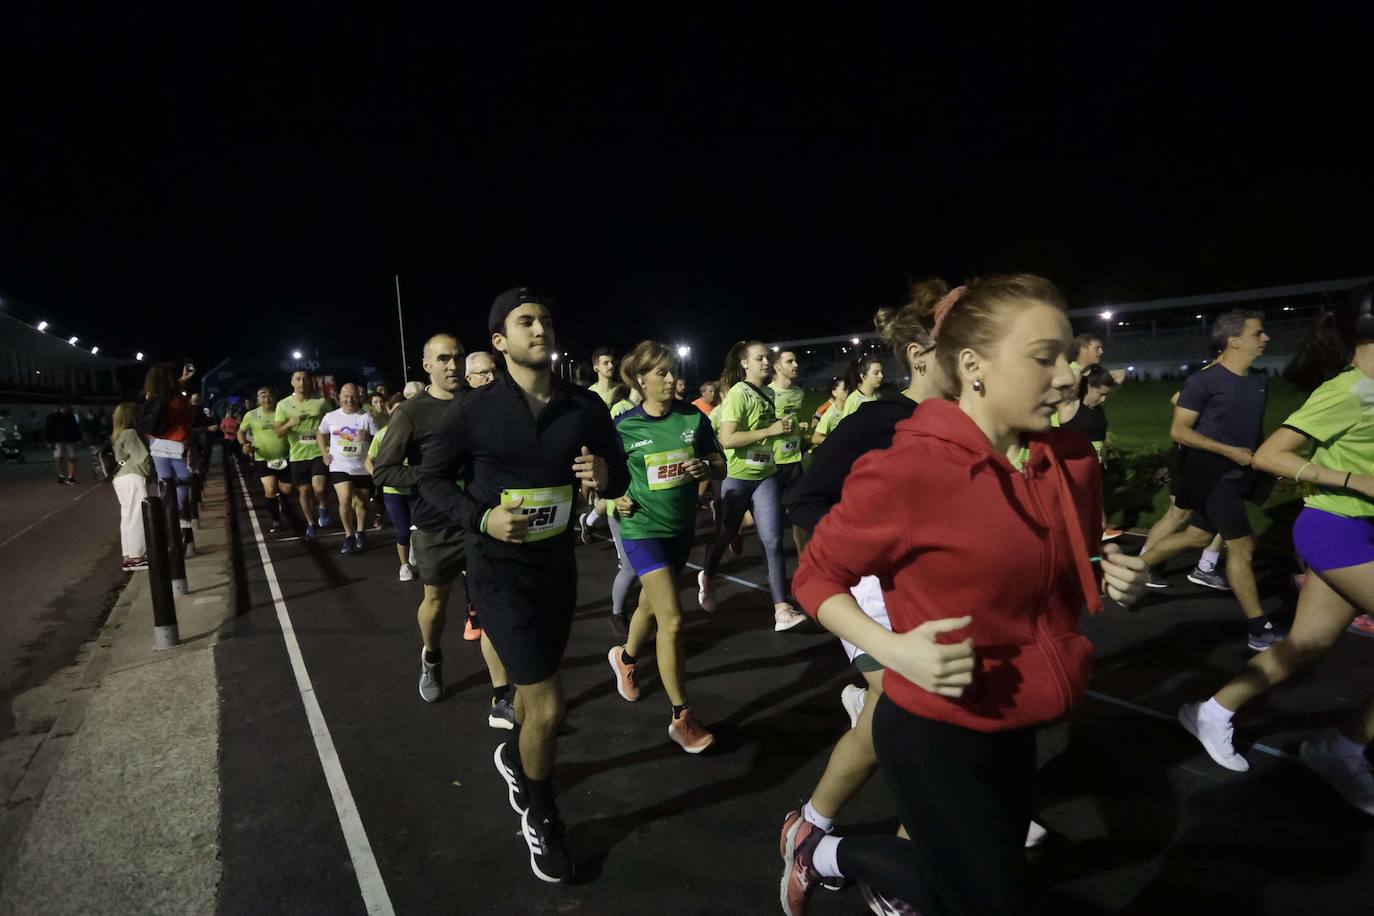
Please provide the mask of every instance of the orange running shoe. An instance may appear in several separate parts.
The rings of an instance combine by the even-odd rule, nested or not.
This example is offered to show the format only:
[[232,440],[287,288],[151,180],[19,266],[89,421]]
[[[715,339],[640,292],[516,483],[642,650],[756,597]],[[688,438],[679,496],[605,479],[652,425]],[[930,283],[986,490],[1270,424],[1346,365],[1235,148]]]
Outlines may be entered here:
[[627,701],[634,702],[640,698],[640,690],[637,684],[635,664],[625,664],[622,658],[624,646],[618,645],[613,647],[608,651],[607,658],[616,679],[617,690],[621,697]]
[[463,638],[468,641],[476,641],[481,639],[482,633],[480,622],[475,611],[469,608],[467,617],[465,623]]
[[668,731],[669,737],[687,752],[693,754],[701,753],[713,744],[715,738],[694,715],[689,707],[684,709],[670,724]]

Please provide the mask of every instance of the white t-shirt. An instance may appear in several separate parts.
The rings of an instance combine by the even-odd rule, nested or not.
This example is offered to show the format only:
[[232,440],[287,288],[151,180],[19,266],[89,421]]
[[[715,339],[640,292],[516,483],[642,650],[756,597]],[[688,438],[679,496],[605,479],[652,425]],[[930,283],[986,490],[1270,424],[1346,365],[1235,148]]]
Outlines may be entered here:
[[356,476],[366,474],[364,463],[371,437],[376,433],[377,427],[371,415],[365,412],[348,413],[341,408],[326,414],[320,422],[319,430],[329,438],[329,454],[333,457],[329,467],[330,472],[345,473]]

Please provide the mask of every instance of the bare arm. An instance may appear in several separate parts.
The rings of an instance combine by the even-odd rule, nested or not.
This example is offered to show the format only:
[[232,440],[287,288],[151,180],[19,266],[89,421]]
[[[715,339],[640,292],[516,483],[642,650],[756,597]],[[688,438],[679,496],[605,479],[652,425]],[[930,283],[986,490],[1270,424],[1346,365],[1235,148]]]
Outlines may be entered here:
[[722,421],[717,439],[723,447],[733,449],[745,448],[768,438],[782,434],[788,431],[785,420],[780,419],[770,426],[762,430],[744,431],[739,430],[736,421]]
[[1282,427],[1269,436],[1254,455],[1254,466],[1262,471],[1296,481],[1301,472],[1301,481],[1312,483],[1331,489],[1345,489],[1374,499],[1374,477],[1351,474],[1347,477],[1347,471],[1326,467],[1304,458],[1297,451],[1307,441],[1307,437],[1290,428]]

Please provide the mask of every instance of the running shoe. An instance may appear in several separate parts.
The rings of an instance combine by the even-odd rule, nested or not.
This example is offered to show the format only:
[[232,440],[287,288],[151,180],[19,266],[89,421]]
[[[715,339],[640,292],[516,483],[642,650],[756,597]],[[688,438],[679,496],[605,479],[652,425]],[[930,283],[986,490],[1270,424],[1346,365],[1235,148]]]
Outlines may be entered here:
[[874,890],[867,883],[861,883],[860,887],[863,898],[871,913],[877,916],[920,916],[919,911],[912,906],[896,898],[887,897]]
[[785,822],[781,845],[784,866],[780,886],[780,900],[784,912],[790,916],[800,916],[804,911],[807,899],[820,879],[811,862],[815,849],[825,832],[808,821],[797,812],[791,812]]
[[551,883],[560,883],[573,877],[574,867],[566,845],[564,825],[555,811],[537,820],[527,811],[522,814],[522,831],[530,853],[530,868],[539,879]]
[[1043,844],[1048,835],[1048,831],[1043,826],[1036,822],[1031,821],[1029,825],[1027,836],[1023,847],[1027,849],[1035,848]]
[[1104,529],[1101,538],[1102,542],[1109,542],[1118,539],[1125,533],[1123,530],[1109,527]]
[[841,691],[841,702],[850,719],[852,729],[856,727],[859,718],[865,705],[866,697],[866,689],[856,685],[848,685]]
[[443,688],[442,673],[442,655],[437,662],[432,663],[425,661],[422,647],[422,664],[419,679],[419,692],[423,701],[430,703],[437,702],[441,697]]
[[131,558],[123,567],[124,571],[131,573],[133,572],[147,570],[149,566],[146,556]]
[[398,577],[399,581],[404,582],[412,581],[414,578],[414,570],[408,565],[402,565],[399,569]]
[[1169,583],[1167,579],[1153,570],[1150,570],[1148,579],[1146,584],[1148,588],[1159,589],[1164,589],[1169,587]]
[[1365,814],[1374,815],[1374,774],[1364,754],[1343,754],[1336,750],[1338,733],[1333,729],[1326,729],[1301,744],[1298,755],[1306,765],[1352,806]]
[[515,726],[514,709],[512,701],[504,697],[492,699],[491,706],[488,717],[489,727],[506,730],[513,730]]
[[304,537],[310,541],[316,541],[317,533],[315,526],[307,524],[305,528]]
[[354,536],[346,536],[339,550],[340,555],[350,555],[357,552]]
[[1352,622],[1349,626],[1349,629],[1365,635],[1374,635],[1374,618],[1367,614],[1359,614]]
[[469,609],[465,622],[463,636],[464,640],[469,641],[477,641],[481,639],[482,633],[479,619],[475,611]]
[[1265,651],[1281,640],[1287,635],[1286,631],[1274,626],[1273,622],[1266,622],[1264,629],[1259,633],[1250,633],[1247,642],[1248,648],[1254,652]]
[[367,547],[367,540],[365,532],[359,529],[354,538],[355,547],[357,552],[365,551]]
[[268,533],[277,533],[282,527],[281,519],[273,518],[268,527]]
[[807,619],[806,615],[795,610],[791,605],[784,602],[775,605],[775,632],[781,632],[789,630],[802,623]]
[[324,528],[328,527],[332,519],[326,509],[322,508],[318,510],[317,517],[317,524],[319,528]]
[[1182,705],[1177,714],[1178,720],[1184,729],[1197,739],[1207,753],[1218,765],[1235,772],[1246,772],[1249,768],[1248,762],[1235,751],[1233,743],[1233,726],[1229,723],[1222,727],[1199,716],[1202,704],[1195,702]]
[[607,658],[616,679],[616,687],[619,694],[624,700],[631,702],[637,701],[640,697],[640,690],[637,683],[636,674],[637,664],[625,664],[622,659],[623,645],[618,645],[613,647],[608,651]]
[[715,738],[693,714],[689,706],[672,720],[668,728],[668,736],[689,754],[699,754],[712,745]]
[[1223,591],[1231,591],[1231,587],[1222,573],[1214,570],[1209,573],[1196,566],[1187,576],[1188,581],[1197,585]]
[[68,482],[68,478],[63,475],[58,475],[57,480],[58,485],[67,485],[69,481]]
[[592,525],[588,520],[590,513],[585,513],[579,516],[579,537],[583,545],[589,545],[592,537]]
[[508,798],[511,808],[518,814],[523,815],[528,809],[528,794],[525,784],[525,775],[514,766],[507,758],[506,750],[507,744],[503,742],[496,749],[493,756],[495,766],[508,787]]
[[716,610],[717,606],[714,583],[712,579],[704,569],[698,573],[698,604],[703,611],[712,612]]
[[742,555],[743,549],[743,536],[741,535],[735,537],[729,544],[729,549],[733,556],[738,557]]

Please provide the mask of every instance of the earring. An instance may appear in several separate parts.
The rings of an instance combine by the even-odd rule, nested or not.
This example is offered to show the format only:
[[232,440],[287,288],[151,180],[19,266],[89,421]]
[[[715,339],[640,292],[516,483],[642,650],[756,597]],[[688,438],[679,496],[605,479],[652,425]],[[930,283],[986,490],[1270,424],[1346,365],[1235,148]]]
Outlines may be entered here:
[[972,383],[973,390],[976,392],[981,394],[983,391],[983,384],[981,379],[975,379]]

